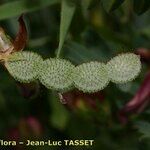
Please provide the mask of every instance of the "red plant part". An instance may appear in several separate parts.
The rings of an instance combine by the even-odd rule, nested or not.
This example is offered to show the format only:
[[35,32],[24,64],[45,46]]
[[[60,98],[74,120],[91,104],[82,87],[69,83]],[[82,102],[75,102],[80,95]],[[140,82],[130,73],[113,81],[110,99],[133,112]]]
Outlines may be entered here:
[[150,50],[145,48],[139,48],[136,50],[136,54],[140,55],[140,57],[143,62],[150,63]]
[[13,40],[14,51],[18,51],[23,50],[26,44],[28,37],[27,31],[24,20],[23,19],[23,15],[21,15],[18,20],[19,22],[19,30],[14,41]]
[[[39,120],[33,116],[30,116],[26,118],[21,118],[18,123],[16,127],[9,129],[6,136],[7,138],[7,140],[12,141],[17,141],[15,142],[19,143],[21,141],[25,142],[26,139],[33,137],[39,138],[40,137],[43,135],[43,127]],[[19,144],[18,144],[14,147],[11,147],[12,150],[24,150],[24,149],[23,145]]]
[[38,95],[40,88],[39,84],[36,82],[27,83],[23,83],[17,82],[17,86],[22,96],[27,99],[32,99],[36,97]]
[[[97,102],[98,102],[102,103],[104,99],[104,94],[103,92],[99,92],[90,94],[81,92],[82,91],[75,90],[74,91],[63,93],[64,94],[59,93],[59,96],[62,103],[66,105],[66,107],[72,110],[76,108],[77,108],[79,103],[78,102],[82,100],[87,106],[95,110],[99,109],[97,107]],[[96,101],[97,100],[99,101]]]
[[132,112],[138,113],[142,112],[147,105],[149,104],[150,100],[150,71],[149,71],[146,76],[141,86],[133,98],[134,99],[132,99],[121,109],[119,113],[119,117],[122,123],[127,123],[128,119],[127,121],[127,117],[126,114],[129,113],[134,113]]
[[28,137],[33,136],[38,137],[42,135],[43,133],[43,129],[42,125],[37,118],[33,117],[34,116],[30,116],[26,118],[21,118],[18,124],[15,128],[10,129],[8,132],[8,136],[7,136],[9,140],[14,140],[12,139],[16,140],[16,141],[25,137]]
[[25,47],[27,39],[27,32],[25,24],[23,19],[23,15],[22,14],[19,18],[19,30],[16,36],[15,40],[11,39],[10,38],[0,26],[0,61],[3,60],[1,61],[6,61],[10,54],[16,51],[21,51]]

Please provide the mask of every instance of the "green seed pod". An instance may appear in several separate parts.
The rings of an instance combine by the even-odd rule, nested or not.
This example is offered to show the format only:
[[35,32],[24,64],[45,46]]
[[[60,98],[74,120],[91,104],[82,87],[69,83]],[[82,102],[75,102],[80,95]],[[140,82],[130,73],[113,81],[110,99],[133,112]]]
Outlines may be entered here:
[[80,65],[75,68],[74,73],[74,81],[75,87],[84,92],[92,93],[95,92],[99,91],[103,89],[108,85],[109,81],[107,74],[106,68],[104,63],[94,62],[88,62],[90,63],[85,63]]
[[139,56],[132,53],[129,53],[125,54],[121,54],[111,59],[107,64],[107,69],[109,77],[110,78],[112,82],[117,83],[124,83],[132,80],[140,73],[141,67],[140,57]]
[[43,63],[39,79],[43,85],[47,87],[48,89],[52,89],[60,91],[65,91],[71,89],[73,85],[73,81],[72,77],[73,71],[75,67],[75,66],[68,61],[63,59],[52,58],[45,60]]
[[39,71],[40,67],[41,62],[42,64],[43,59],[37,54],[32,52],[26,51],[22,52],[16,52],[10,55],[8,59],[5,63],[5,65],[10,74],[14,77],[17,81],[25,83],[29,83],[29,82],[33,81],[38,78]]

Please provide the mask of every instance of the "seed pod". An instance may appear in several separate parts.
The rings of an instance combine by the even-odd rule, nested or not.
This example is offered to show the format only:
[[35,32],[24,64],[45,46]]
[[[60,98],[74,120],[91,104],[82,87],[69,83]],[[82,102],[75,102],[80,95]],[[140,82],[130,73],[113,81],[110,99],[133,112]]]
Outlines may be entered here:
[[10,74],[14,77],[17,81],[25,83],[29,83],[29,82],[33,81],[38,78],[39,71],[40,67],[41,62],[42,64],[43,59],[37,54],[32,52],[26,51],[22,52],[16,52],[10,55],[8,59],[5,63],[5,65]]
[[73,72],[74,68],[75,68],[73,64],[72,64],[68,61],[63,59],[51,58],[46,60],[43,63],[39,79],[43,85],[50,89],[58,90],[61,91],[65,91],[70,89],[73,85],[73,78],[72,80]]
[[140,56],[139,58],[139,56],[132,53],[128,53],[126,54],[122,54],[115,57],[110,60],[107,64],[107,69],[109,77],[110,78],[112,82],[117,83],[124,83],[132,80],[137,77],[140,72],[141,68]]
[[85,63],[80,65],[75,68],[74,73],[74,81],[75,87],[84,92],[92,93],[95,92],[99,91],[105,88],[109,82],[109,81],[106,69],[104,63],[94,62],[88,62],[90,63]]

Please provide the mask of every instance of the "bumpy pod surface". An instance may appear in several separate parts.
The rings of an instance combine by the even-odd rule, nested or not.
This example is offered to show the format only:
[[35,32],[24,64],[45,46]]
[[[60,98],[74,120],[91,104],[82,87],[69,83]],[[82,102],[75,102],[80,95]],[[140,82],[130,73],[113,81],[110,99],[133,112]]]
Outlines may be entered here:
[[115,57],[110,60],[107,64],[107,70],[109,77],[110,78],[112,82],[117,83],[124,83],[132,80],[140,73],[141,67],[140,57],[139,56],[132,53],[128,53],[126,54],[122,54]]
[[105,88],[109,82],[109,79],[107,73],[106,68],[104,63],[96,62],[88,62],[90,63],[85,63],[80,65],[75,68],[74,73],[74,81],[75,87],[84,92],[92,93],[95,92],[99,91]]
[[73,77],[73,71],[75,67],[75,66],[68,61],[63,59],[51,58],[46,60],[43,63],[42,68],[41,70],[39,79],[42,84],[48,88],[51,89],[63,91],[68,90],[73,86],[73,80],[72,75]]
[[23,51],[25,52],[17,52],[13,53],[5,63],[5,65],[10,74],[14,77],[17,81],[25,83],[28,83],[37,79],[40,69],[40,64],[41,64],[43,60],[42,57],[35,53],[27,51]]

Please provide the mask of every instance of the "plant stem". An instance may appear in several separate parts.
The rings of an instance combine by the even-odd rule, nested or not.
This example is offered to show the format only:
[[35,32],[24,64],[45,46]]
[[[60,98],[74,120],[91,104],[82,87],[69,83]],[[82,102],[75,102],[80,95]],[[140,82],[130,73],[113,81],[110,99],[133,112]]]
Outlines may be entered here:
[[56,55],[56,58],[59,58],[60,56],[60,55],[62,48],[58,48]]

